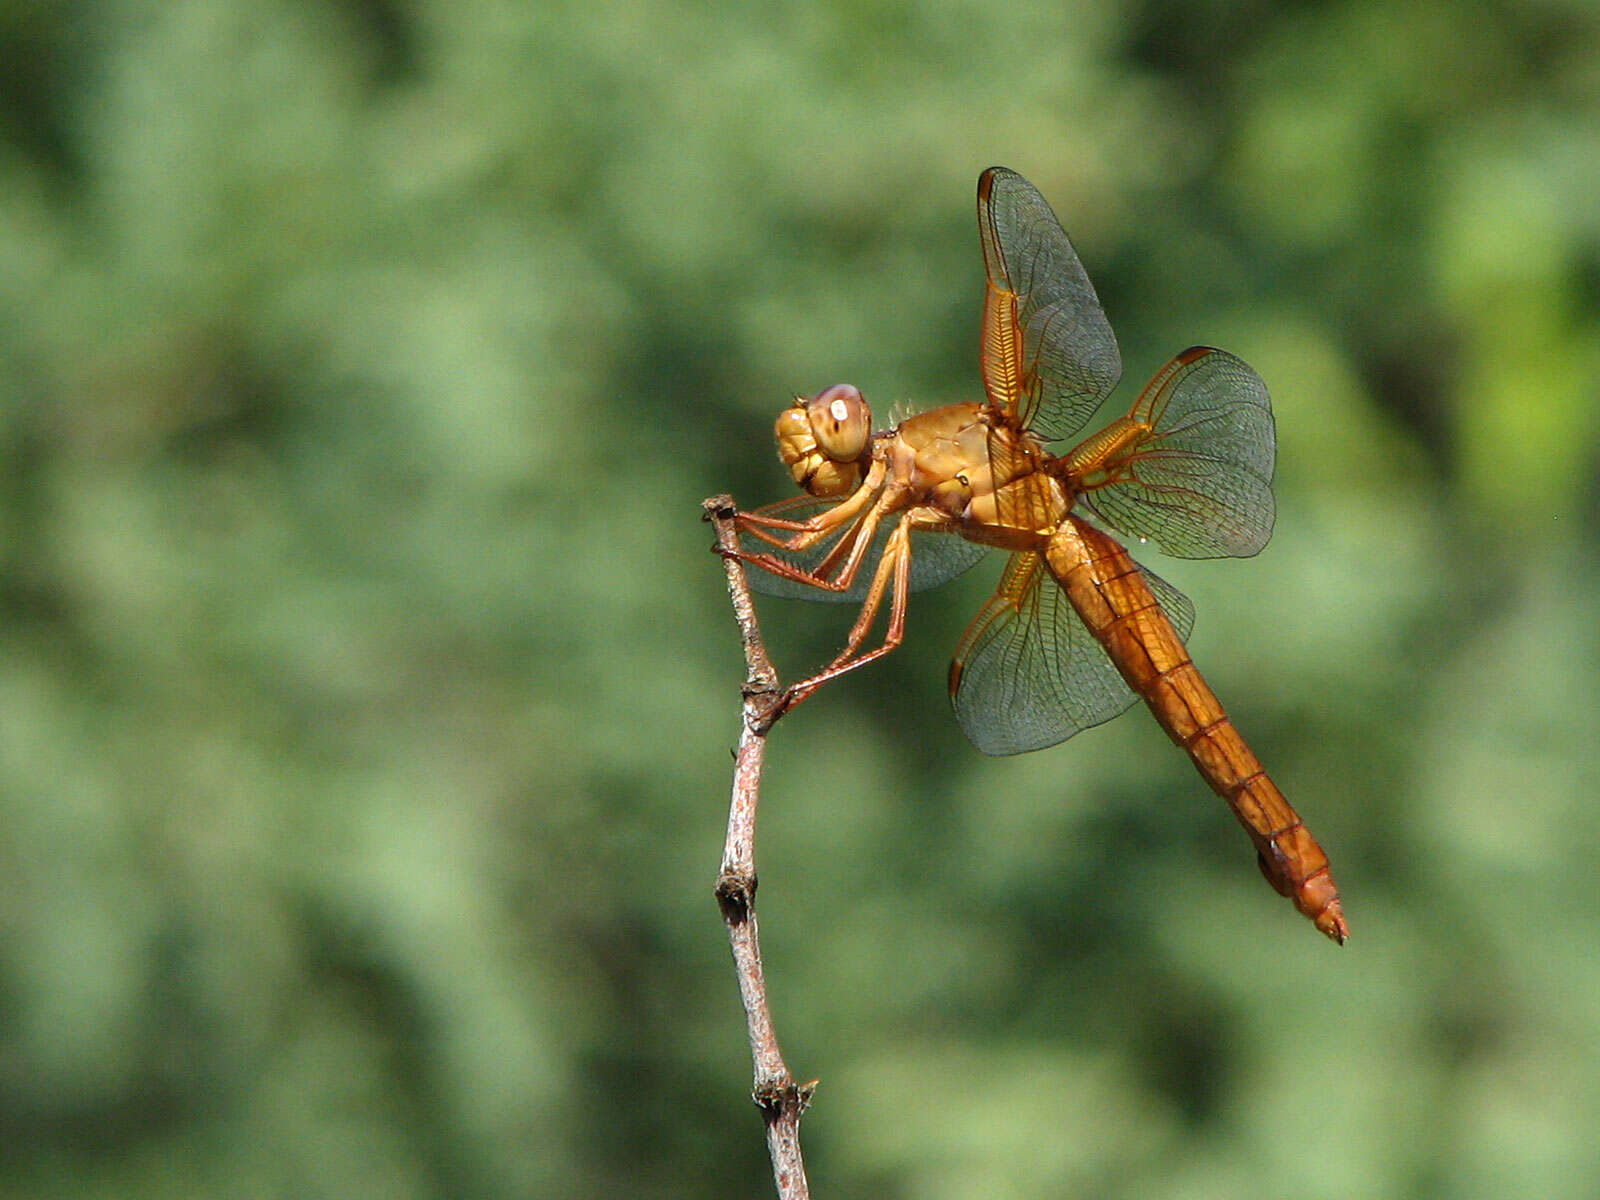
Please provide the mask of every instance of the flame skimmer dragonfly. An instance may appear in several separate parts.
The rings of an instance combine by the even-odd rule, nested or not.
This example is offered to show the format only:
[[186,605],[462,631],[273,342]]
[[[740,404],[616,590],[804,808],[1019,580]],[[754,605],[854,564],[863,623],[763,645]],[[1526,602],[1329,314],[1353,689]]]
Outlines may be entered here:
[[[1105,528],[1121,530],[1178,557],[1252,556],[1267,543],[1273,524],[1274,427],[1266,386],[1247,364],[1220,349],[1191,347],[1163,366],[1124,415],[1059,456],[1045,444],[1079,432],[1121,378],[1120,350],[1094,290],[1062,226],[1039,192],[1019,174],[994,166],[979,177],[977,205],[987,284],[980,341],[985,402],[944,406],[874,433],[867,404],[855,387],[837,384],[785,410],[776,424],[781,456],[807,495],[736,515],[743,560],[761,569],[750,582],[766,594],[861,603],[844,648],[825,669],[789,689],[781,706],[796,704],[822,683],[888,653],[902,642],[908,593],[953,578],[993,546],[1012,553],[997,589],[961,638],[950,667],[949,688],[958,720],[976,748],[995,755],[1051,746],[1120,713],[1140,697],[1248,831],[1265,877],[1325,934],[1343,944],[1349,932],[1325,853],[1234,727],[1184,649],[1194,610],[1181,592],[1137,564]],[[886,599],[889,607],[884,641],[862,650]]]

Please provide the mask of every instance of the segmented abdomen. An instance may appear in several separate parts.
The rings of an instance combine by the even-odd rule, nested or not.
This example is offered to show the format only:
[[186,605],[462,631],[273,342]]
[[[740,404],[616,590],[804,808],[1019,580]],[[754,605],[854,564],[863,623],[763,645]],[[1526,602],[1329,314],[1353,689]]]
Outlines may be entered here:
[[1325,853],[1247,745],[1195,667],[1179,635],[1128,552],[1113,539],[1071,515],[1047,544],[1046,560],[1077,611],[1132,689],[1142,697],[1167,734],[1188,753],[1204,779],[1229,805],[1257,848],[1261,868],[1269,882],[1327,935],[1342,943],[1349,933]]

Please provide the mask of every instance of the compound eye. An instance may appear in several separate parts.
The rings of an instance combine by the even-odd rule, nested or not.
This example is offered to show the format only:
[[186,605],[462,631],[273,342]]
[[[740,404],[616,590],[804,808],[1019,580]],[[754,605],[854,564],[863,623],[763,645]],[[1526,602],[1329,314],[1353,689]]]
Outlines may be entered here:
[[806,409],[812,432],[818,446],[829,459],[836,462],[849,462],[859,459],[866,449],[871,430],[870,408],[859,390],[852,385],[840,384],[825,389],[806,401]]

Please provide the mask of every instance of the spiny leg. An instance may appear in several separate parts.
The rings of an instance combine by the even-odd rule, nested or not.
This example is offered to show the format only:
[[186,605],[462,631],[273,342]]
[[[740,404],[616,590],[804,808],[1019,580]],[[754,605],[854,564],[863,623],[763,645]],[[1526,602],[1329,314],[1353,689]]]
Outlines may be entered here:
[[844,592],[852,587],[861,566],[870,550],[880,524],[893,502],[891,495],[885,492],[880,494],[876,503],[857,518],[854,528],[845,530],[838,541],[818,563],[808,568],[798,566],[769,553],[739,554],[740,560],[777,576],[826,591]]
[[[816,516],[798,521],[771,515],[813,501],[814,497],[798,497],[756,510],[736,512],[734,520],[737,529],[778,548],[790,551],[802,550],[814,545],[834,530],[848,523],[877,498],[882,490],[887,468],[882,460],[874,461],[860,487],[848,497]],[[787,531],[793,535],[787,538],[778,536],[770,530]]]
[[[867,595],[843,649],[827,668],[787,689],[778,709],[783,712],[801,702],[824,683],[890,653],[900,645],[904,638],[905,618],[908,607],[911,560],[910,532],[918,528],[948,527],[949,517],[933,509],[912,509],[905,514],[890,535]],[[893,583],[888,624],[883,643],[870,651],[857,653],[873,626],[891,579]]]

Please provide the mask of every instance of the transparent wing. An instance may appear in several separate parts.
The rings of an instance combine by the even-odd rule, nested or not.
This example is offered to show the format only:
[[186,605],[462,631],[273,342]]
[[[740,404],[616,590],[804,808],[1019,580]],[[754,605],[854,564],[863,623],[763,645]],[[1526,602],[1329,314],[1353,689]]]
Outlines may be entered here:
[[1029,428],[1045,439],[1065,438],[1080,429],[1118,382],[1122,368],[1116,340],[1089,280],[1064,230],[1043,197],[1026,179],[1003,167],[991,167],[981,175],[978,187],[979,224],[987,277],[981,362],[986,392],[1015,428]]
[[1182,591],[1147,568],[1140,566],[1140,572],[1182,641],[1187,642],[1193,630],[1195,621],[1195,611],[1192,603]]
[[[1013,554],[996,591],[962,637],[951,665],[950,690],[957,717],[968,737],[981,752],[997,755],[1015,754],[1054,745],[1124,712],[1136,698],[1035,552]],[[1146,570],[1143,575],[1183,639],[1193,627],[1193,607],[1181,592]]]
[[1276,516],[1271,484],[1274,467],[1275,435],[1269,396],[1264,382],[1245,362],[1226,352],[1199,346],[1183,352],[1162,369],[1140,395],[1130,416],[1153,427],[1131,459],[1131,469],[1110,484],[1082,493],[1079,503],[1103,522],[1127,534],[1149,539],[1171,556],[1193,558],[1254,555],[1268,542]]
[[[984,556],[989,548],[954,534],[916,529],[911,534],[910,590],[917,591],[934,587],[964,572]],[[760,594],[825,602],[858,603],[864,599],[889,536],[899,518],[895,516],[882,521],[850,588],[840,592],[775,575],[754,566],[747,572],[751,588]],[[745,533],[741,535],[741,547],[750,554],[769,553],[808,572],[814,572],[843,540],[856,536],[858,522],[851,522],[819,544],[800,551],[782,550]],[[761,508],[761,513],[802,522],[839,501],[805,496]]]

